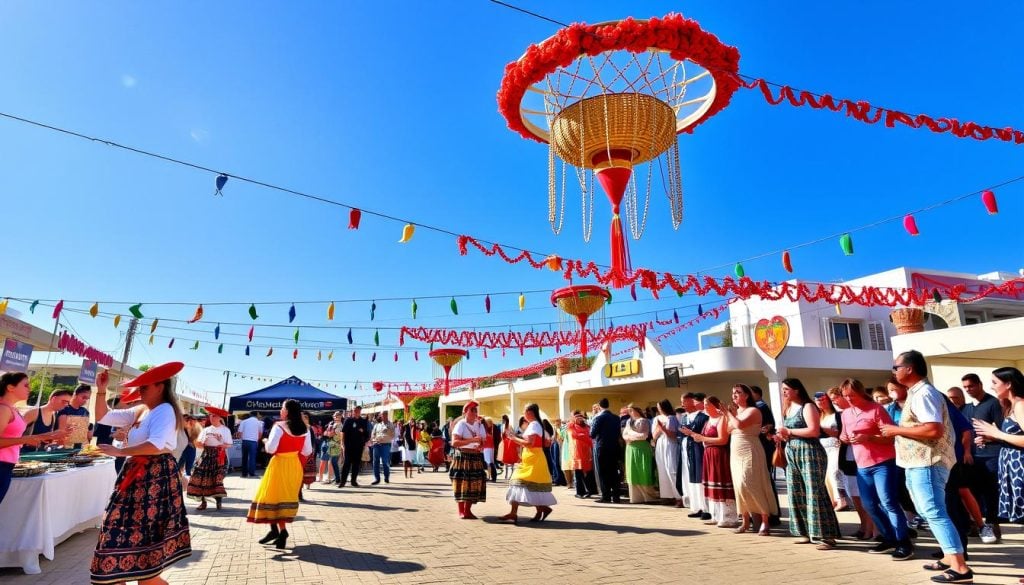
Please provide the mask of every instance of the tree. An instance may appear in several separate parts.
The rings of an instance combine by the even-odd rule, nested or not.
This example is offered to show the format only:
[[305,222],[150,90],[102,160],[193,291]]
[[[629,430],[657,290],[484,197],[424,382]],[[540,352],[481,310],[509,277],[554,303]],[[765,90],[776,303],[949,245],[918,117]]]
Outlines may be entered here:
[[733,339],[732,335],[731,322],[726,322],[723,332],[720,344],[716,347],[733,347]]
[[30,391],[27,404],[32,405],[36,405],[40,390],[43,394],[43,400],[38,403],[43,405],[49,398],[52,393],[58,390],[74,390],[76,386],[65,384],[53,384],[53,374],[41,372],[37,372],[29,377]]
[[423,420],[437,422],[440,418],[440,413],[437,395],[430,397],[418,397],[410,404],[410,416],[412,420]]

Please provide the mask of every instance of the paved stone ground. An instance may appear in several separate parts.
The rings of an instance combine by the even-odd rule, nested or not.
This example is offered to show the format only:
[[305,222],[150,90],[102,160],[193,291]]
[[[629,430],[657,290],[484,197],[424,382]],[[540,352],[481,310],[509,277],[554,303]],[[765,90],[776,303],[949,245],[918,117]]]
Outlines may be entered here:
[[[869,545],[844,540],[838,550],[823,552],[784,536],[781,530],[768,539],[751,534],[740,535],[684,517],[687,511],[663,506],[602,505],[575,499],[563,488],[555,488],[560,503],[544,524],[496,525],[494,519],[507,511],[504,483],[489,484],[488,502],[475,506],[483,521],[458,520],[445,474],[426,472],[406,481],[399,469],[391,484],[369,487],[370,478],[363,474],[360,488],[315,485],[291,528],[290,551],[280,551],[257,544],[265,529],[245,523],[245,513],[258,481],[230,475],[226,482],[229,494],[223,511],[190,512],[194,554],[163,575],[173,584],[192,585],[354,584],[503,583],[605,583],[693,581],[706,585],[722,583],[795,584],[898,584],[927,583],[930,574],[920,568],[936,545],[926,531],[918,541],[918,558],[903,563],[864,552]],[[0,583],[7,585],[75,585],[88,583],[88,565],[98,532],[91,530],[60,544],[54,562],[42,560],[43,575],[27,576],[16,569],[0,569]],[[972,538],[972,564],[977,574],[976,583],[1013,583],[1024,574],[1024,535],[1018,526],[1005,531],[1003,544],[984,545]],[[853,532],[855,513],[840,513],[845,535]]]

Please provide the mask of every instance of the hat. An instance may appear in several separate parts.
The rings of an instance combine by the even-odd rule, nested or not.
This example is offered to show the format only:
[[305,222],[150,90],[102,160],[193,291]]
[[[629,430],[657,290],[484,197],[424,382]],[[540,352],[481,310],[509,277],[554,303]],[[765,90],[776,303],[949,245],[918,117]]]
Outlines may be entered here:
[[229,411],[210,406],[203,407],[208,414],[218,416],[222,418],[225,418],[229,416]]
[[475,401],[471,400],[465,404],[463,408],[463,413],[465,413],[471,408],[477,408],[479,407],[479,403]]
[[119,398],[120,402],[124,403],[128,403],[137,402],[141,400],[141,392],[137,388],[130,390],[126,390],[122,392]]
[[823,391],[819,391],[814,394],[814,398],[817,399],[824,398],[827,394]]
[[122,384],[123,387],[140,387],[168,380],[180,372],[184,367],[184,363],[180,362],[169,362],[164,364],[150,368],[135,378]]

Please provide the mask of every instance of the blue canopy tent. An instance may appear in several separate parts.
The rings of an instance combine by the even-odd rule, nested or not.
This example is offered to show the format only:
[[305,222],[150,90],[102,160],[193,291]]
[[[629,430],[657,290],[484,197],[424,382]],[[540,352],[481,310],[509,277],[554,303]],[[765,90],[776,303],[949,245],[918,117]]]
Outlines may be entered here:
[[347,406],[347,398],[335,396],[317,388],[295,376],[292,376],[268,387],[242,395],[231,397],[229,405],[229,412],[244,411],[278,412],[286,399],[294,399],[298,401],[302,409],[308,411],[345,410]]

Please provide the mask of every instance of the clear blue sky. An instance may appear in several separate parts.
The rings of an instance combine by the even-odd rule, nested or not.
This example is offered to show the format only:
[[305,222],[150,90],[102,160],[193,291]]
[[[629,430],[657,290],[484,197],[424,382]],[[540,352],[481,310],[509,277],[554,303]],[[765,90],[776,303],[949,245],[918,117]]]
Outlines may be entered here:
[[[0,110],[481,238],[606,262],[608,206],[599,199],[592,244],[582,242],[579,203],[570,200],[564,233],[552,236],[547,221],[547,149],[507,131],[494,101],[504,66],[558,27],[481,0],[453,2],[304,3],[231,2],[5,2],[0,9]],[[348,231],[346,211],[234,182],[216,199],[211,176],[0,118],[0,185],[7,233],[0,296],[139,302],[291,301],[448,295],[558,288],[560,277],[476,255],[460,258],[453,238],[420,230],[411,244],[397,245],[402,226],[364,216],[361,230]],[[757,93],[740,90],[727,109],[680,142],[687,218],[673,233],[665,199],[652,200],[648,233],[630,247],[635,265],[684,274],[803,242],[1023,175],[1019,146],[859,124],[838,114],[768,105]],[[902,110],[1023,128],[1021,50],[1011,24],[1024,22],[1024,4],[937,2],[927,7],[876,1],[846,5],[815,2],[645,3],[632,16],[648,17],[679,9],[740,51],[742,73]],[[355,331],[359,361],[352,363],[344,330],[302,330],[299,360],[291,359],[293,328],[266,328],[287,322],[287,305],[261,308],[256,335],[276,335],[274,357],[228,345],[220,356],[209,332],[216,322],[248,322],[244,307],[208,308],[198,332],[156,330],[179,339],[169,351],[166,337],[146,346],[149,317],[188,318],[195,307],[144,307],[143,336],[131,364],[184,359],[186,383],[214,394],[223,387],[222,370],[329,380],[426,380],[431,374],[425,355],[392,361],[397,334],[382,330],[377,363],[370,364],[372,331]],[[897,223],[854,235],[856,255],[843,258],[835,241],[793,252],[797,278],[836,281],[904,265],[971,272],[1015,271],[1024,264],[1019,228],[1022,186],[999,190],[1000,215],[989,217],[973,199],[917,217],[923,235],[911,240]],[[460,316],[451,316],[447,300],[420,300],[417,324],[469,328],[558,321],[544,294],[531,294],[521,314],[514,296],[492,296],[493,312],[486,316],[481,299],[459,299]],[[562,21],[596,22],[629,16],[624,2],[525,3],[521,5]],[[335,325],[396,327],[411,322],[408,301],[378,302],[377,319],[369,322],[369,302],[338,306]],[[122,338],[107,319],[70,314],[69,323],[90,343],[114,353]],[[697,304],[693,298],[631,301],[622,290],[607,311],[612,316]],[[478,376],[538,359],[535,349],[528,360],[474,352],[464,373]],[[785,277],[777,256],[745,264],[749,276],[776,280]],[[298,326],[327,325],[324,305],[298,305]],[[666,344],[672,352],[695,348],[695,331]],[[341,346],[332,362],[314,360],[316,345]],[[232,394],[254,389],[260,384],[232,379]],[[48,329],[50,311],[41,309],[31,321]],[[100,310],[125,313],[128,306],[105,303]],[[222,327],[225,333],[244,333],[248,326]],[[182,339],[203,339],[198,352]]]

